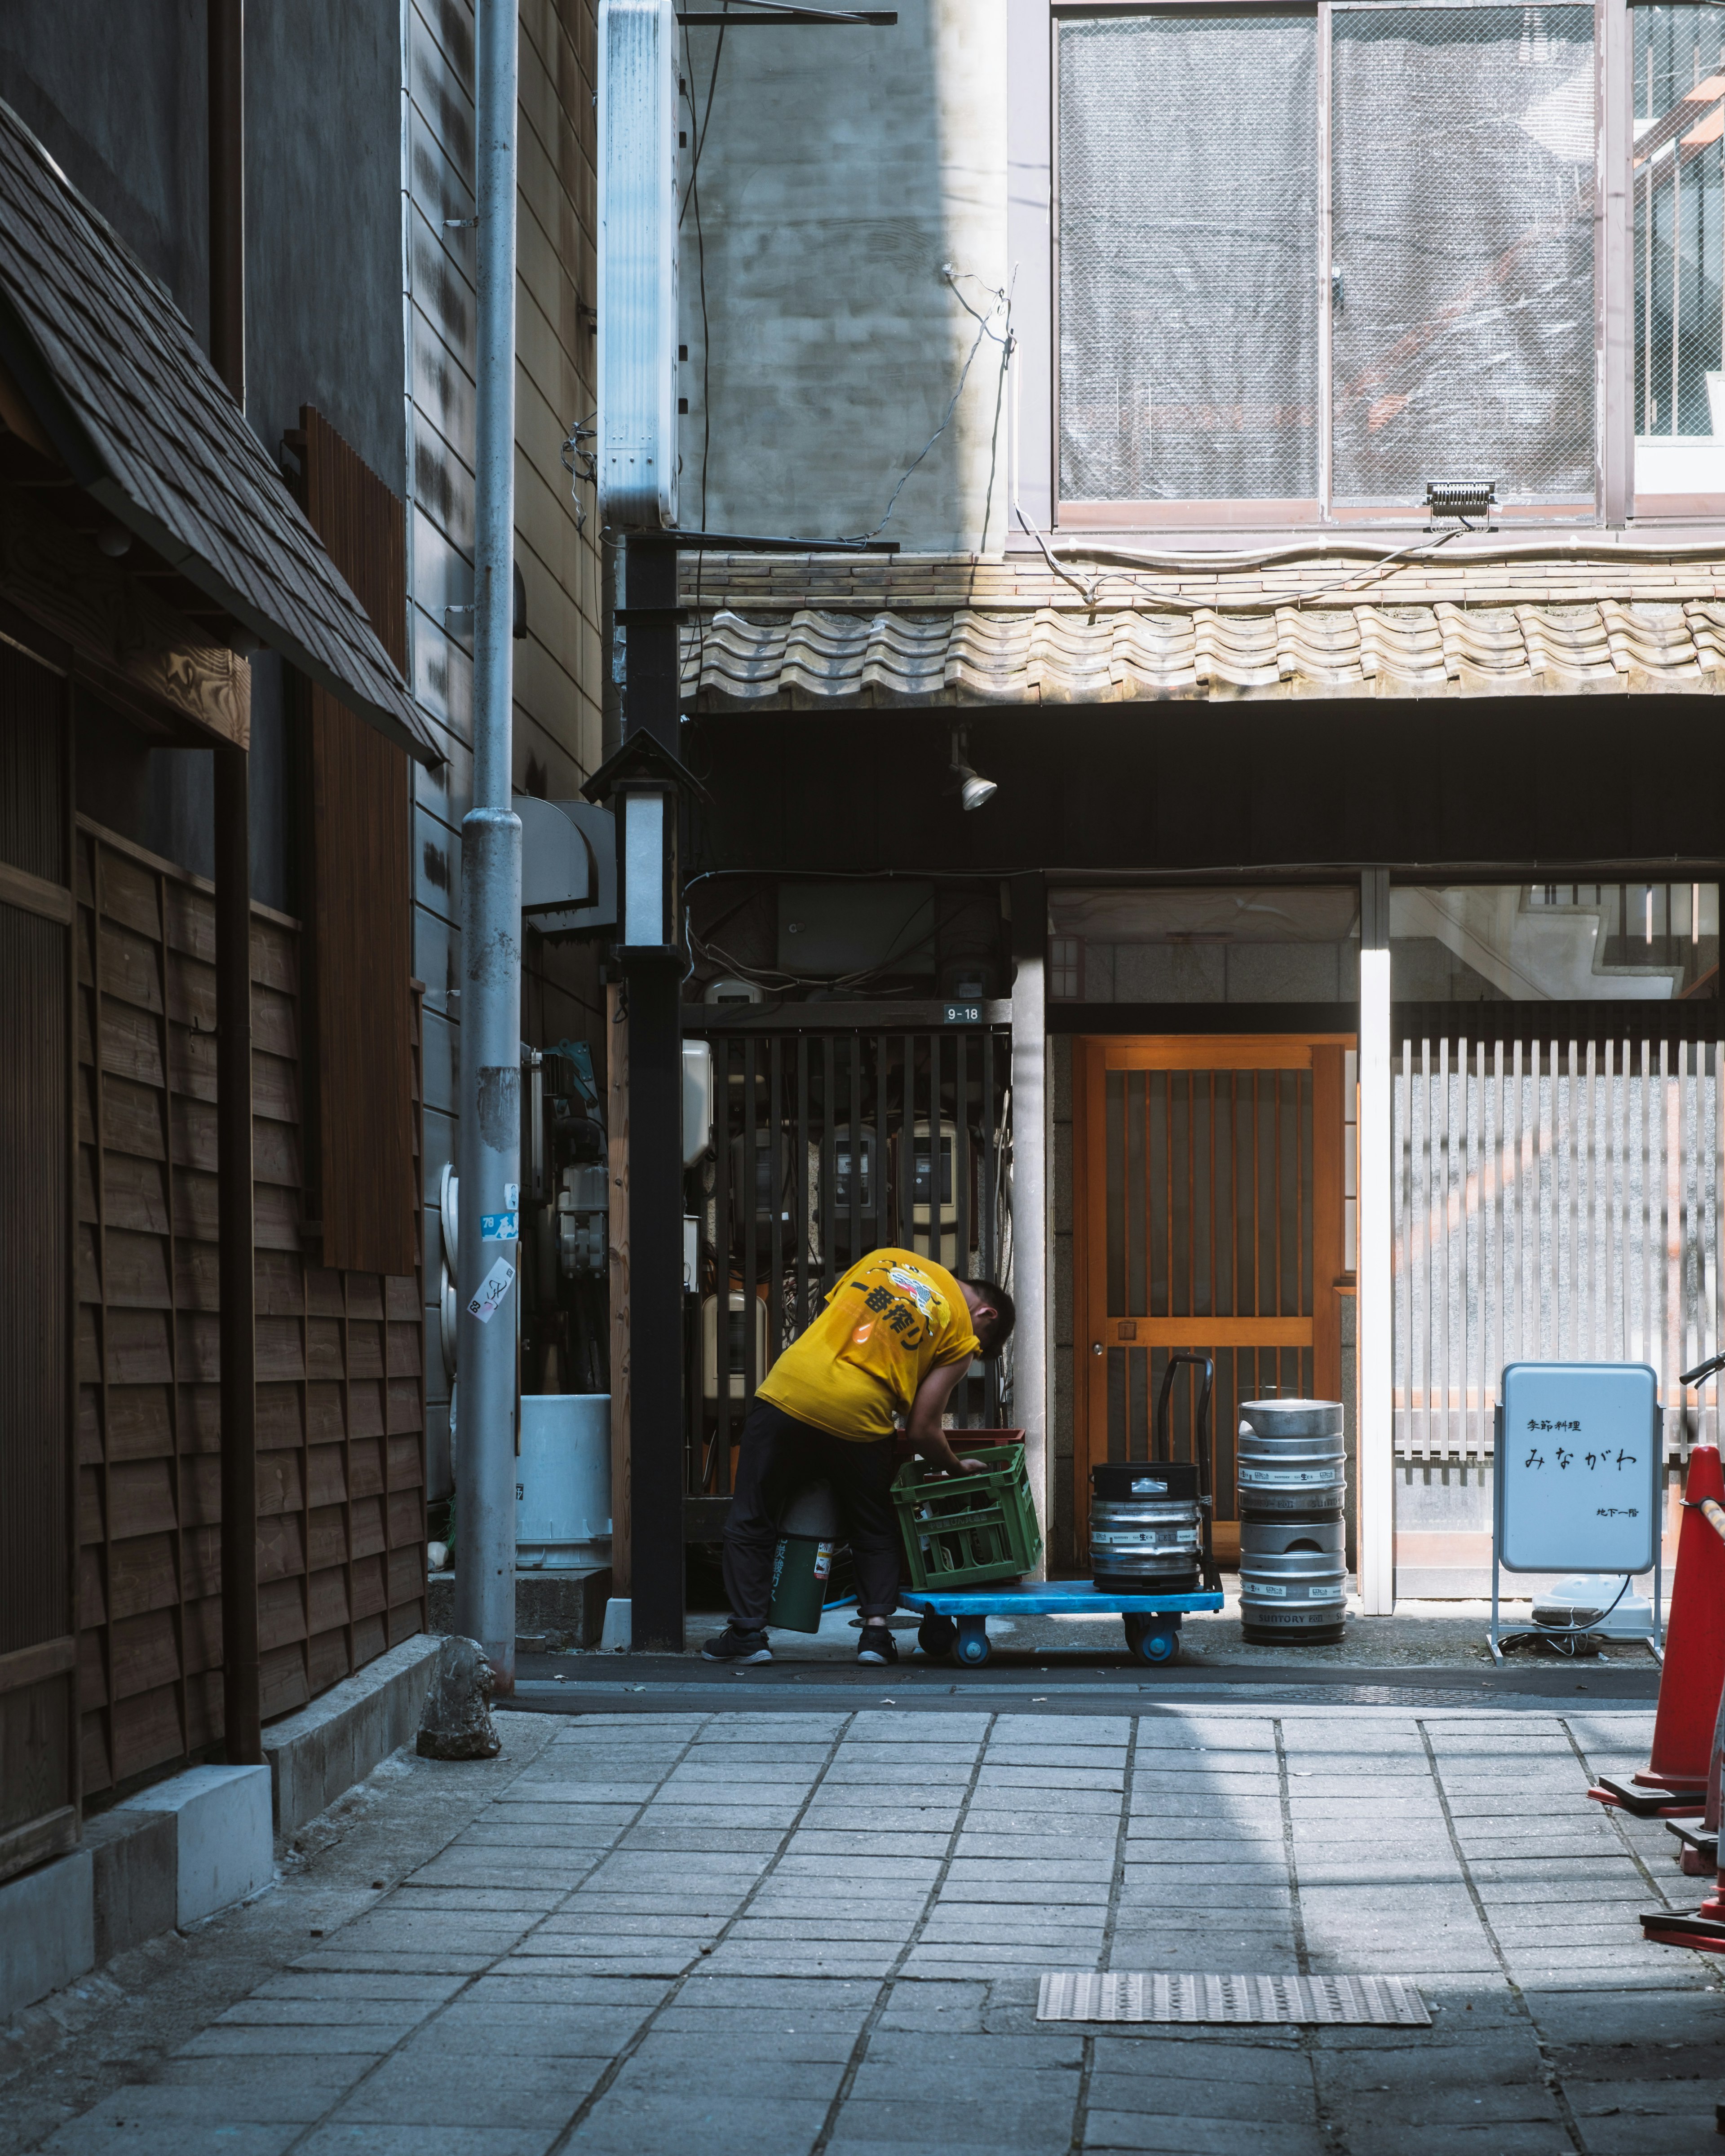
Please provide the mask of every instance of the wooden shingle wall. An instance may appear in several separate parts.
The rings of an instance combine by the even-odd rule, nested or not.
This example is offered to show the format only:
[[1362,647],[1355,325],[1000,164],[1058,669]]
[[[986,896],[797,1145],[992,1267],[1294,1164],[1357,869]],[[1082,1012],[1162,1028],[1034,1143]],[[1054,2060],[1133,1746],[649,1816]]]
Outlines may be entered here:
[[[79,1087],[77,1383],[80,1482],[80,1684],[85,1789],[95,1794],[193,1757],[222,1737],[214,921],[212,887],[80,818],[76,859]],[[424,1625],[422,1337],[417,1276],[334,1272],[308,1261],[303,1247],[298,927],[290,918],[257,906],[252,932],[260,1634],[265,1718],[290,1711]],[[417,1001],[413,1051],[415,1131],[418,1097]]]

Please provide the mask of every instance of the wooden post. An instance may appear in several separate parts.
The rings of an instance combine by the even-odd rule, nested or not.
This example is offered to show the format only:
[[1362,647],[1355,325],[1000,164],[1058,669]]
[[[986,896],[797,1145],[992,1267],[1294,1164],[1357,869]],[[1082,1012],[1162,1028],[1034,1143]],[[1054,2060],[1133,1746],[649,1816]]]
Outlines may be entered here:
[[609,1196],[608,1242],[610,1295],[612,1519],[613,1593],[619,1599],[629,1597],[632,1581],[630,1480],[629,1086],[628,1023],[620,982],[612,981],[606,987],[608,1115],[607,1122]]
[[251,1065],[249,756],[231,749],[215,756],[217,1050],[217,1133],[220,1270],[221,1563],[225,1748],[229,1763],[261,1763],[259,1661],[257,1585],[253,1090]]

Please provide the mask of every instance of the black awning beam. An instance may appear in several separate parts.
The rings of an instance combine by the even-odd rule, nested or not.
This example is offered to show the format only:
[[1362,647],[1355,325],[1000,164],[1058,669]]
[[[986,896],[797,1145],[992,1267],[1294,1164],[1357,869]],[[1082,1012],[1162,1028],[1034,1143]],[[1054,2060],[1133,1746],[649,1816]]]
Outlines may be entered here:
[[744,13],[679,11],[676,20],[685,27],[722,28],[758,24],[779,25],[798,24],[857,24],[878,27],[894,27],[899,19],[896,11],[835,11],[782,3],[782,0],[752,0],[753,13]]
[[672,528],[658,531],[631,534],[631,537],[644,537],[665,543],[677,551],[712,551],[762,553],[872,553],[895,556],[901,551],[901,542],[858,539],[822,539],[721,533]]

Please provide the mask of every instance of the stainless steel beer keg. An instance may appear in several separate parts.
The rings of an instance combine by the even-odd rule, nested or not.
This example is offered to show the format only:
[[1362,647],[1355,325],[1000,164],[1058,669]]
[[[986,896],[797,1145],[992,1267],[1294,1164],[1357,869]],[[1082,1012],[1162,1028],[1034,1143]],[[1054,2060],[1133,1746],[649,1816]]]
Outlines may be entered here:
[[1249,1640],[1317,1644],[1343,1638],[1346,1605],[1345,1531],[1346,1473],[1342,1405],[1337,1403],[1291,1399],[1242,1402],[1236,1460],[1241,1539],[1240,1589],[1243,1631]]
[[1173,1594],[1194,1592],[1199,1582],[1200,1536],[1198,1468],[1191,1463],[1150,1462],[1096,1466],[1091,1471],[1091,1575],[1098,1586]]

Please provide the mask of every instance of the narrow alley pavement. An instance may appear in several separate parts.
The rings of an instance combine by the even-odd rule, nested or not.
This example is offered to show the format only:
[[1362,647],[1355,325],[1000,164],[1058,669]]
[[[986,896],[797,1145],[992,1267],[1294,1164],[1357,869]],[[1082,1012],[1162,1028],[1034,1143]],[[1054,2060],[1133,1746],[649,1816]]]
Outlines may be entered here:
[[[1189,2156],[1639,2156],[1717,2148],[1712,2108],[1725,2081],[1719,1972],[1704,1958],[1640,1943],[1639,1910],[1697,1902],[1661,1825],[1610,1817],[1584,1799],[1590,1774],[1640,1763],[1651,1723],[1644,1712],[1148,1703],[1134,1715],[897,1708],[663,1712],[501,1716],[501,1758],[456,1766],[398,1754],[286,1852],[275,1889],[182,1939],[169,1935],[24,2018],[0,2056],[0,2150],[70,2156],[245,2156],[689,2151],[691,2156],[1156,2150]],[[1104,1969],[1402,1974],[1433,2010],[1430,2030],[1090,2028],[1034,2020],[1042,1971]]]

